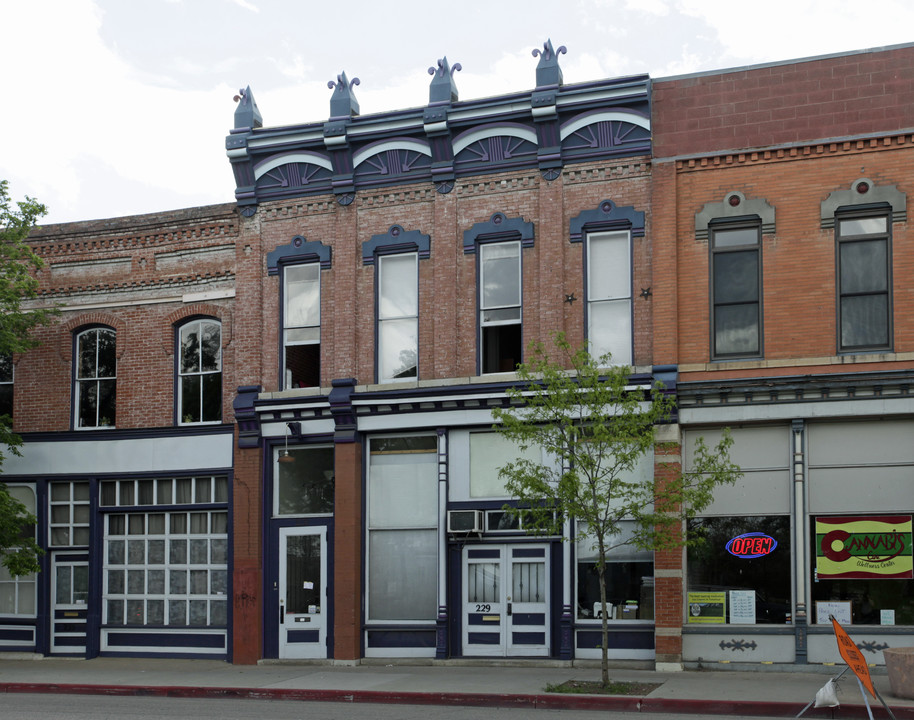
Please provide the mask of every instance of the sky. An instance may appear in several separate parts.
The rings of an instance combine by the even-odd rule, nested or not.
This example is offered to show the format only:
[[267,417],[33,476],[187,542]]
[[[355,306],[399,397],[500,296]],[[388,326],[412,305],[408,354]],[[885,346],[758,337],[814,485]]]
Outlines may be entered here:
[[463,0],[447,2],[408,0],[350,0],[340,4],[303,0],[0,0],[0,67],[4,68],[0,136],[0,179],[9,180],[12,198],[35,197],[50,208],[42,224],[107,218],[234,201],[234,181],[223,143],[232,127],[237,90],[250,86],[267,127],[326,121],[332,92],[326,84],[343,72],[361,82],[354,90],[364,116],[427,104],[430,67],[443,57],[463,67],[455,76],[461,101],[533,89],[537,59],[531,53],[548,39],[568,50],[559,58],[566,84],[645,73],[655,78],[914,42],[914,4],[908,0],[768,0],[762,3],[743,0]]

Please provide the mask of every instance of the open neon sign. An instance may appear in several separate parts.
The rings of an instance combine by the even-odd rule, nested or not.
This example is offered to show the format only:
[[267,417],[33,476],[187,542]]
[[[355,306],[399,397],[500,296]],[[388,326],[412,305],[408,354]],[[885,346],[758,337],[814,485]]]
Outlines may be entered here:
[[744,559],[750,559],[762,557],[771,553],[777,546],[777,541],[772,537],[760,532],[754,532],[740,535],[730,540],[726,546],[726,550],[735,556]]

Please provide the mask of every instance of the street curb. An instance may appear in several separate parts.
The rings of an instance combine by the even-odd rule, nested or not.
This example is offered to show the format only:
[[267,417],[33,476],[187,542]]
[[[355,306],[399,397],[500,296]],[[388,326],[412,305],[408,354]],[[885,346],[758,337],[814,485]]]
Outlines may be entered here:
[[[747,715],[793,718],[803,708],[796,703],[786,702],[657,698],[630,696],[607,696],[576,694],[513,694],[446,692],[405,692],[361,690],[213,687],[200,687],[165,685],[157,686],[33,683],[0,683],[0,693],[25,693],[227,699],[248,699],[320,702],[424,705],[458,705],[478,707],[518,708],[554,710],[612,710],[620,712],[663,714],[694,714]],[[836,717],[845,720],[865,719],[869,717],[865,705],[843,705],[838,708],[809,709],[802,717],[811,719]],[[896,720],[914,720],[914,707],[892,708]],[[875,718],[885,715],[884,709],[876,703],[873,708]]]

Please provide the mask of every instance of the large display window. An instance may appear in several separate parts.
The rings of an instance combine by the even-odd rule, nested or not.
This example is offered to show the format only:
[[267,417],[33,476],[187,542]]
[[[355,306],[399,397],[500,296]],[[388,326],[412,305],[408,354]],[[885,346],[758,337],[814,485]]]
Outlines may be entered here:
[[790,517],[784,516],[701,517],[688,520],[689,538],[703,537],[704,541],[687,549],[687,593],[686,622],[690,624],[783,624],[791,622],[791,554]]
[[868,625],[914,625],[914,560],[912,556],[912,515],[878,515],[816,516],[810,520],[810,537],[812,541],[812,610],[811,621],[817,624],[828,624],[832,615],[843,624]]

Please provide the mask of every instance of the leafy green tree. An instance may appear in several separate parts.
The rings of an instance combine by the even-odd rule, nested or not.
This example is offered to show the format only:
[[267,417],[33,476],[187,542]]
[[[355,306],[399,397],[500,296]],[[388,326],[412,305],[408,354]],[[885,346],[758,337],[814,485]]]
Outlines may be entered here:
[[[47,324],[55,314],[53,309],[23,309],[22,302],[37,297],[38,281],[35,272],[43,266],[42,261],[24,241],[36,224],[38,219],[48,212],[44,205],[29,197],[14,203],[9,196],[8,182],[0,179],[0,353],[6,367],[13,355],[27,351],[39,343],[30,332],[38,326]],[[37,571],[40,551],[31,529],[36,520],[22,503],[11,496],[4,484],[0,483],[0,559],[14,577]],[[11,416],[0,414],[0,468],[6,453],[18,455],[22,440],[13,430]]]
[[[696,542],[683,534],[683,522],[708,506],[718,485],[734,482],[742,473],[728,458],[732,440],[727,432],[716,448],[709,449],[701,439],[696,443],[693,466],[687,473],[669,466],[662,479],[638,478],[633,472],[641,459],[655,445],[655,427],[670,418],[674,400],[658,386],[646,393],[630,389],[630,368],[611,365],[609,355],[594,359],[586,348],[574,349],[561,333],[554,340],[562,362],[553,362],[542,343],[531,344],[531,361],[518,367],[519,384],[508,392],[512,404],[492,410],[499,431],[523,450],[540,447],[551,461],[542,463],[522,458],[507,463],[499,471],[509,495],[518,499],[517,508],[505,508],[519,517],[529,533],[563,536],[566,519],[576,521],[575,540],[590,539],[594,544],[602,614],[602,683],[609,685],[606,558],[611,549],[630,544],[645,550],[665,550]],[[634,524],[634,532],[622,532],[623,524]]]

